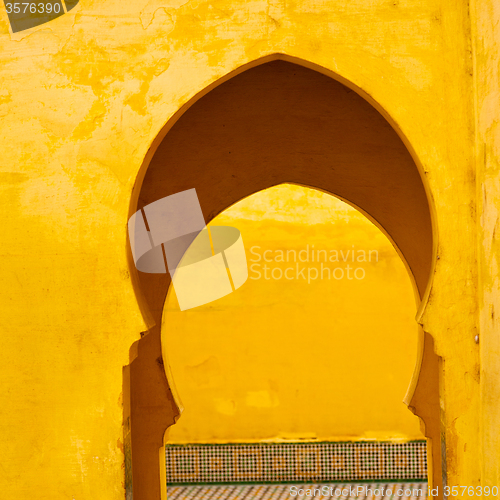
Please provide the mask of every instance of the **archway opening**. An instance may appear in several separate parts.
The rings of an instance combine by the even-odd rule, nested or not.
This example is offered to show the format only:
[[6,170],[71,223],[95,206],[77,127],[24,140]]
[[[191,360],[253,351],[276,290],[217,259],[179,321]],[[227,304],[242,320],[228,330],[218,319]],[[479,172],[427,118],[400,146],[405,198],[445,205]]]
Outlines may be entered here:
[[[241,232],[246,250],[249,269],[248,281],[234,293],[219,300],[183,312],[179,308],[174,287],[170,286],[165,306],[162,329],[163,358],[169,366],[170,383],[175,386],[185,412],[176,424],[170,428],[166,450],[167,481],[174,496],[190,489],[191,483],[314,482],[357,480],[394,481],[422,481],[426,475],[425,442],[417,419],[402,403],[417,360],[416,294],[403,262],[386,236],[356,209],[326,193],[297,185],[283,184],[252,195],[220,213],[210,224],[236,227]],[[206,488],[200,486],[196,493],[202,496]]]
[[[386,234],[406,264],[420,300],[426,290],[432,267],[433,236],[430,211],[425,189],[416,164],[402,140],[383,116],[358,94],[332,78],[298,64],[277,60],[246,70],[215,88],[191,105],[170,129],[156,149],[136,194],[131,213],[163,197],[195,187],[207,222],[236,202],[252,194],[278,184],[289,183],[309,186],[332,194],[358,208]],[[179,413],[166,380],[161,354],[160,329],[163,307],[169,284],[168,275],[151,275],[138,272],[136,276],[137,292],[143,307],[148,309],[156,324],[133,349],[132,361],[128,369],[130,377],[130,436],[134,493],[139,498],[159,498],[158,450],[162,444],[165,429],[173,424]],[[439,410],[437,386],[437,358],[434,353],[431,336],[421,331],[420,356],[408,403],[425,422],[425,435],[432,438],[433,484],[439,484],[440,471]]]

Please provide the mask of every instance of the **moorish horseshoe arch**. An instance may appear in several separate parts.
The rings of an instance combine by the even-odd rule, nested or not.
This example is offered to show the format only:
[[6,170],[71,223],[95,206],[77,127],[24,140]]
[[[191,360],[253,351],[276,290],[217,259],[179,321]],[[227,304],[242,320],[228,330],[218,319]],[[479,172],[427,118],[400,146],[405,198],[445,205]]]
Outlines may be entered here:
[[[388,236],[408,269],[421,309],[425,305],[431,284],[435,260],[436,236],[435,219],[426,180],[411,146],[385,111],[360,89],[325,68],[282,54],[273,54],[243,66],[206,88],[180,109],[168,122],[153,143],[141,168],[132,194],[129,215],[162,197],[195,187],[207,222],[237,201],[263,189],[285,182],[300,184],[325,191],[345,201],[362,212]],[[166,377],[161,351],[161,323],[164,303],[170,282],[168,274],[158,275],[141,273],[136,270],[129,251],[130,270],[138,301],[150,330],[130,348],[130,363],[124,370],[124,416],[127,496],[133,490],[134,500],[159,500],[161,496],[161,452],[165,431],[176,421],[180,414]],[[405,401],[413,412],[420,417],[425,435],[431,439],[428,449],[432,485],[442,485],[440,422],[438,385],[439,359],[434,352],[432,336],[421,329],[417,365]]]

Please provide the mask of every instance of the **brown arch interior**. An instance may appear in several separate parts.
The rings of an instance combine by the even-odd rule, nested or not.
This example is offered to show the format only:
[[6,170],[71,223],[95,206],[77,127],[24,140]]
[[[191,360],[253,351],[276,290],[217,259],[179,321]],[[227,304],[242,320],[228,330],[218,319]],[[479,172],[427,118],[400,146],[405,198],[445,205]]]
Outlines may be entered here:
[[[347,201],[368,214],[390,237],[404,258],[421,298],[430,277],[432,262],[432,227],[428,200],[416,165],[399,136],[377,110],[355,92],[329,77],[294,63],[277,60],[249,69],[218,86],[196,102],[181,116],[159,145],[151,160],[140,189],[136,210],[163,197],[195,187],[207,222],[232,204],[256,192],[284,182],[302,184],[326,191]],[[160,475],[158,451],[162,445],[165,430],[174,423],[179,414],[167,382],[161,356],[160,331],[163,307],[170,280],[168,275],[155,275],[136,272],[136,288],[156,323],[131,350],[131,363],[125,370],[127,400],[125,415],[128,448],[126,456],[131,451],[134,500],[160,499]],[[439,404],[437,397],[438,363],[430,335],[422,333],[424,340],[422,369],[410,407],[425,421],[425,434],[432,439],[434,485],[440,484]]]

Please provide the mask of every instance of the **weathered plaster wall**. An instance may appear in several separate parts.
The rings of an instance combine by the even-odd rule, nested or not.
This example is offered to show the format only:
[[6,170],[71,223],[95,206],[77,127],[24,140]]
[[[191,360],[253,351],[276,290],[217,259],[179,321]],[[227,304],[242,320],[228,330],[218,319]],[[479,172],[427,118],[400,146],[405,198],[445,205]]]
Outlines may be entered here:
[[[270,54],[281,53],[320,65],[330,76],[340,75],[383,111],[403,136],[425,176],[434,205],[435,226],[439,231],[436,271],[428,302],[420,318],[444,360],[442,383],[443,434],[447,446],[448,484],[476,485],[480,480],[479,437],[479,357],[476,343],[475,182],[473,147],[472,66],[468,7],[466,2],[423,0],[329,2],[325,1],[129,1],[81,1],[71,13],[27,32],[9,35],[5,11],[0,8],[0,59],[2,82],[0,93],[1,145],[2,281],[0,307],[3,326],[3,360],[0,369],[3,410],[0,415],[3,496],[18,499],[123,499],[122,408],[122,366],[127,365],[129,345],[147,328],[136,303],[126,261],[126,224],[132,188],[150,147],[165,123],[189,100],[241,65]],[[481,17],[489,44],[480,49],[483,72],[490,74],[492,62],[485,52],[495,44],[487,15],[494,1],[484,2]],[[486,481],[498,481],[498,458],[492,441],[483,464]],[[494,141],[494,114],[485,114],[485,135]],[[495,76],[484,89],[494,111]],[[482,352],[490,374],[497,366],[496,358]],[[493,381],[482,386],[486,402],[497,386]],[[494,430],[497,418],[485,416],[482,426]],[[493,246],[484,266],[495,260]],[[494,226],[486,224],[486,236],[491,235]],[[491,148],[491,170],[497,160]],[[484,178],[493,186],[493,172]]]
[[479,283],[480,324],[479,336],[481,359],[481,425],[482,453],[481,457],[483,486],[498,486],[500,482],[500,463],[499,459],[500,441],[500,386],[500,339],[498,333],[498,313],[500,309],[499,253],[498,232],[500,197],[499,173],[500,169],[500,77],[499,73],[500,39],[500,7],[496,1],[473,1],[475,46],[474,47],[476,103],[476,153],[477,171],[478,227]]

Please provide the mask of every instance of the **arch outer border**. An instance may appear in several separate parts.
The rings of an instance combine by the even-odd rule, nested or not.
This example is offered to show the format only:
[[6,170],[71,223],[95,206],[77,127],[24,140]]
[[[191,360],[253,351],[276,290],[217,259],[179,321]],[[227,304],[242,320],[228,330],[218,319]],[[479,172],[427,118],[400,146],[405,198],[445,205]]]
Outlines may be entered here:
[[[432,238],[432,255],[430,272],[426,287],[420,298],[414,276],[404,255],[381,224],[358,206],[334,193],[329,193],[347,203],[362,213],[384,233],[396,250],[407,270],[415,292],[415,298],[418,308],[415,318],[418,324],[423,328],[423,318],[430,298],[437,259],[438,239],[437,216],[432,194],[424,166],[409,139],[392,115],[370,94],[355,83],[335,71],[313,62],[281,52],[273,52],[269,54],[239,65],[200,90],[179,106],[171,116],[165,119],[164,124],[155,135],[138,170],[130,198],[128,218],[137,211],[139,196],[148,167],[158,147],[171,129],[189,108],[215,88],[236,76],[250,69],[272,61],[280,60],[303,66],[333,79],[355,92],[366,101],[384,117],[402,141],[416,165],[426,196],[431,220]],[[138,272],[134,265],[127,230],[127,260],[129,264],[130,274],[139,307],[148,330],[160,327],[155,320],[140,289]],[[416,392],[424,357],[424,333],[422,329],[418,340],[416,365],[404,401],[409,407],[413,396]],[[181,408],[167,365],[165,363],[165,374],[172,390],[172,396],[176,404]],[[137,355],[140,341],[136,341],[130,348],[130,363]],[[160,475],[165,476],[164,459],[160,448]],[[162,500],[166,498],[166,489],[162,487],[161,494]],[[165,429],[164,443],[169,430]],[[161,477],[163,484],[166,477]]]
[[[426,194],[431,218],[433,247],[431,269],[428,282],[425,291],[422,295],[416,317],[417,322],[420,323],[425,312],[433,282],[434,271],[437,259],[438,239],[437,217],[431,189],[426,176],[426,171],[419,157],[405,133],[393,117],[373,96],[357,85],[334,71],[310,61],[280,52],[274,52],[268,55],[250,61],[230,71],[202,89],[182,104],[178,108],[170,117],[165,120],[164,124],[156,134],[149,146],[147,152],[139,169],[133,187],[130,200],[128,217],[136,212],[140,190],[149,165],[157,149],[167,134],[175,124],[190,107],[215,88],[236,76],[250,69],[272,61],[281,60],[296,64],[320,73],[337,81],[354,91],[375,108],[388,122],[401,139],[416,165]],[[347,200],[341,199],[366,215],[390,240],[406,266],[413,284],[415,285],[413,274],[403,254],[382,226],[368,214]],[[144,301],[138,297],[140,307],[147,326],[153,326],[154,322]],[[130,270],[135,271],[131,254],[128,249]],[[134,279],[134,290],[139,289]],[[137,273],[132,273],[136,278]]]

